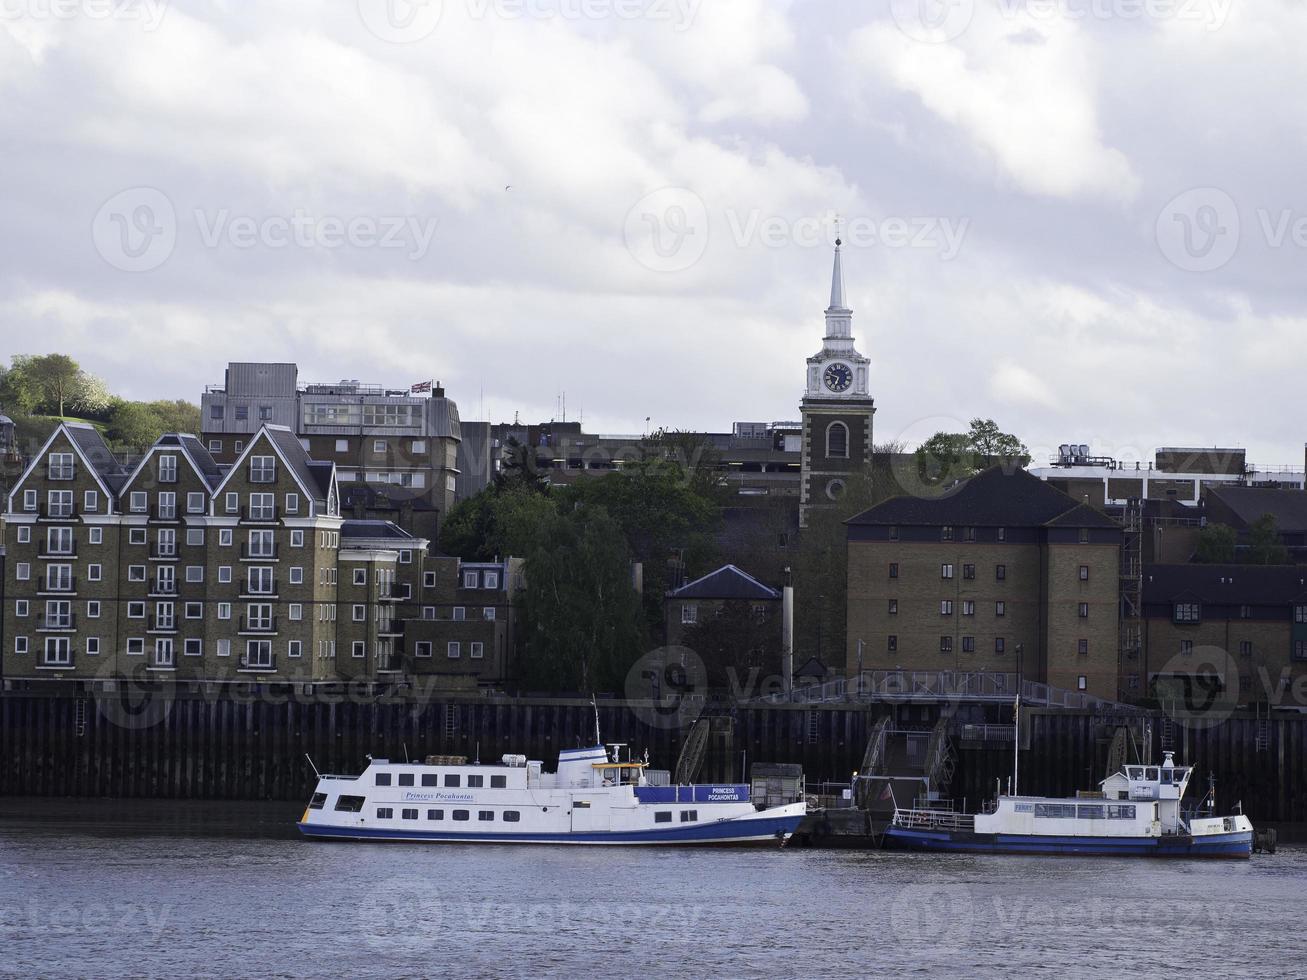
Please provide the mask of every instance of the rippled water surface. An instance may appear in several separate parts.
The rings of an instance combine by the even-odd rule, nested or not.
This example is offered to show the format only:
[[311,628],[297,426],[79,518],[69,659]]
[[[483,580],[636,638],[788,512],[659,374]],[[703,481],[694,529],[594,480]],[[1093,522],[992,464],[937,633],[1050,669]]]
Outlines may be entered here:
[[853,851],[707,850],[307,843],[293,836],[298,808],[267,805],[0,800],[0,975],[227,976],[459,975],[727,976],[940,975],[1108,975],[1303,976],[1306,972],[1307,849],[1293,847],[1246,862],[1172,862],[1114,859],[907,855]]

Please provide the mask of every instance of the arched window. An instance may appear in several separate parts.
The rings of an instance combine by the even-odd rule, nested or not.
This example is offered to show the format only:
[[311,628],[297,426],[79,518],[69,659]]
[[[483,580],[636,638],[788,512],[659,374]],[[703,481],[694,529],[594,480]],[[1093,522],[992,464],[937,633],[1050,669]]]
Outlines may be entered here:
[[845,423],[837,421],[829,424],[826,431],[826,458],[849,458],[849,430]]

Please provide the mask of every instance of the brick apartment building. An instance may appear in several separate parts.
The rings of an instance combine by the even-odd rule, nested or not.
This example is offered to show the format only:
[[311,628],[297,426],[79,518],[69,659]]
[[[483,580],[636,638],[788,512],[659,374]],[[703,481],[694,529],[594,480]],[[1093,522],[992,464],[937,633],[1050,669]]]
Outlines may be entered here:
[[1224,686],[1237,691],[1238,703],[1290,704],[1295,681],[1307,674],[1307,570],[1300,566],[1196,564],[1146,565],[1143,586],[1143,662],[1127,674],[1126,694],[1133,697],[1153,688],[1159,678],[1209,672]]
[[351,520],[342,514],[336,463],[312,459],[290,428],[265,424],[250,437],[231,465],[220,465],[195,435],[163,435],[130,472],[115,458],[93,426],[65,423],[56,430],[10,491],[5,518],[4,616],[0,664],[7,687],[42,679],[84,681],[141,673],[188,682],[393,680],[408,675],[435,675],[449,688],[503,684],[512,669],[513,594],[521,585],[520,561],[474,565],[430,553],[428,541],[383,520]]
[[1025,678],[1110,699],[1118,697],[1119,593],[1122,529],[1115,521],[1021,470],[1008,473],[996,466],[977,475],[946,495],[930,499],[907,496],[894,497],[849,520],[847,532],[848,593],[846,669],[851,677],[859,670],[975,671],[1018,672]]

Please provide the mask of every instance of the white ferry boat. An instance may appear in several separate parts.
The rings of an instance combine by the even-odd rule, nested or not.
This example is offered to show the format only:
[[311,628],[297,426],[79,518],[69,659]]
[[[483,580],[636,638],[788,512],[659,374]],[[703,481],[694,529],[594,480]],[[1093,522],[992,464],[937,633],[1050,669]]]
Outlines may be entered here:
[[999,797],[985,813],[968,815],[942,809],[896,809],[885,835],[886,846],[916,850],[1087,855],[1248,858],[1253,846],[1253,827],[1246,815],[1212,816],[1211,792],[1204,802],[1207,815],[1183,814],[1180,806],[1193,769],[1175,765],[1172,752],[1166,752],[1162,765],[1128,765],[1100,783],[1101,791],[1066,799],[1010,795]]
[[313,796],[298,825],[304,836],[322,839],[427,842],[614,844],[625,845],[784,844],[806,814],[805,801],[760,810],[750,799],[749,785],[655,785],[646,762],[620,761],[621,746],[611,746],[611,755],[598,746],[561,751],[556,773],[543,772],[541,761],[528,761],[524,755],[505,755],[498,764],[469,764],[465,759],[432,757],[422,764],[373,759],[359,776],[320,775]]

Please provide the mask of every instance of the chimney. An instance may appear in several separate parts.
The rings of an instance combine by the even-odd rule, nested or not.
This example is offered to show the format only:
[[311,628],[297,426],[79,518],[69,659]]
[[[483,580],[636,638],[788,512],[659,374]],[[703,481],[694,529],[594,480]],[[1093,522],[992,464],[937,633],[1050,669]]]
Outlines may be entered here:
[[794,594],[792,585],[787,585],[783,587],[782,600],[782,680],[787,701],[792,694],[794,666],[793,657],[793,604]]

